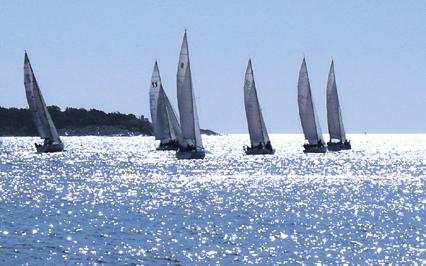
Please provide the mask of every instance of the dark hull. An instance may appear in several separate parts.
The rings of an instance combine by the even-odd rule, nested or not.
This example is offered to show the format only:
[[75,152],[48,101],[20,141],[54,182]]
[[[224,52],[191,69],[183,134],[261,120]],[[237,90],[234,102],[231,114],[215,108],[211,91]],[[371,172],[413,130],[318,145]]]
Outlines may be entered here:
[[322,145],[304,145],[304,149],[303,152],[306,153],[326,153],[327,149],[328,148]]
[[161,151],[167,151],[174,150],[178,150],[179,146],[178,147],[177,143],[167,143],[163,144],[160,144],[159,147],[156,148],[156,150]]
[[205,151],[203,150],[182,151],[180,151],[178,150],[176,153],[176,158],[179,159],[204,159],[205,157]]
[[245,151],[246,155],[264,155],[273,154],[275,153],[275,149],[257,148],[253,148],[247,147],[249,148],[245,148]]
[[327,145],[328,145],[327,147],[329,151],[336,151],[345,150],[349,150],[351,149],[351,145],[349,141],[347,141],[343,143],[339,142],[339,143],[328,142]]
[[178,148],[179,147],[167,146],[160,146],[155,149],[158,151],[166,151],[177,150]]
[[36,148],[38,153],[47,153],[56,152],[60,152],[64,150],[64,144],[62,143],[55,143],[57,144],[44,145],[38,146],[36,143]]

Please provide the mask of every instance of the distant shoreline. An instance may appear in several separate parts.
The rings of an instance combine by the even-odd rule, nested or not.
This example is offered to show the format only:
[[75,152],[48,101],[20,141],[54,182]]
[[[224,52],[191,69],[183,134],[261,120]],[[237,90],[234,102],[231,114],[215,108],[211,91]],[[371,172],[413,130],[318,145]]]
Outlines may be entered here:
[[[60,135],[112,135],[116,134],[129,135],[139,134],[144,135],[152,135],[153,131],[151,123],[143,115],[138,117],[133,114],[124,114],[117,112],[109,113],[99,110],[93,109],[87,110],[83,108],[76,108],[68,107],[63,110],[56,106],[49,106],[48,110],[53,121]],[[39,135],[34,123],[32,115],[28,108],[8,108],[0,107],[0,136],[37,136]]]
[[[93,127],[77,128],[57,129],[59,134],[62,138],[64,136],[66,137],[93,136],[116,137],[121,136],[125,137],[138,136],[154,136],[152,135],[147,135],[142,132],[125,130],[118,127]],[[205,129],[200,129],[202,135],[213,136],[220,136],[220,134],[211,130]],[[38,135],[0,135],[0,137],[38,137]]]
[[[82,128],[76,128],[58,129],[59,135],[64,136],[151,136],[153,135],[148,135],[143,132],[139,131],[134,131],[123,129],[119,127],[113,126],[90,126]],[[205,129],[201,129],[201,134],[206,135],[216,136],[221,135],[211,130]]]
[[[123,114],[118,112],[106,113],[104,111],[93,109],[87,110],[83,108],[76,108],[68,107],[63,110],[56,106],[49,106],[48,109],[54,123],[60,136],[137,136],[141,135],[146,136],[153,136],[153,130],[151,122],[143,116],[138,117],[133,114]],[[6,137],[7,136],[13,137],[22,136],[39,136],[31,114],[27,108],[8,108],[0,107],[0,136]],[[201,134],[210,135],[220,135],[212,130],[205,129],[201,129]]]

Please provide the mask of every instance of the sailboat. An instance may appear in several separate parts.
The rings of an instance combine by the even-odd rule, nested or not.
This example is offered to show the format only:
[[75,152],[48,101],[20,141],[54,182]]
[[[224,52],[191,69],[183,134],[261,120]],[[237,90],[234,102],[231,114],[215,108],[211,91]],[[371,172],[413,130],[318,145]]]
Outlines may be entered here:
[[181,48],[177,72],[177,96],[180,118],[180,122],[182,133],[182,140],[179,141],[179,148],[176,153],[176,157],[179,159],[204,159],[205,155],[205,151],[203,147],[200,131],[197,111],[194,94],[191,74],[187,38],[187,34],[185,30]]
[[166,94],[162,85],[161,79],[157,62],[155,62],[154,68],[151,80],[150,93],[149,91],[150,99],[150,105],[151,117],[154,130],[155,139],[160,140],[160,144],[157,150],[177,150],[179,146],[178,143],[182,136],[182,134],[177,116]]
[[41,153],[46,152],[56,152],[63,151],[64,145],[60,138],[49,113],[44,100],[36,79],[27,54],[25,51],[24,68],[24,83],[26,92],[26,96],[28,103],[30,111],[32,114],[34,122],[40,136],[45,141],[41,144],[37,143],[35,144],[37,152]]
[[246,115],[250,137],[251,147],[244,146],[245,153],[248,155],[273,154],[275,151],[272,147],[266,128],[263,118],[258,98],[254,79],[252,66],[251,59],[249,59],[248,64],[245,75],[244,92],[244,99]]
[[305,58],[304,58],[299,72],[298,87],[298,101],[299,113],[304,134],[305,140],[304,149],[304,153],[322,153],[326,152],[326,149],[318,119],[313,101],[307,69]]
[[350,141],[346,139],[346,136],[343,124],[341,111],[337,89],[335,78],[334,66],[334,62],[332,60],[329,72],[327,86],[327,114],[328,128],[330,136],[330,140],[327,144],[328,150],[332,151],[345,150],[351,149]]

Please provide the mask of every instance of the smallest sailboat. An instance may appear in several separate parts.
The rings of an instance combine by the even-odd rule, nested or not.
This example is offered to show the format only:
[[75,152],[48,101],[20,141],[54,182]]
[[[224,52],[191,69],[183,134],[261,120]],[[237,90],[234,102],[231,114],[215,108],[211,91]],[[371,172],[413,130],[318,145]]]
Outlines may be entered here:
[[342,116],[341,111],[337,89],[335,77],[334,67],[334,63],[332,60],[329,72],[326,92],[327,94],[327,114],[328,128],[330,136],[330,140],[327,144],[328,150],[333,151],[346,150],[351,149],[350,141],[346,139],[346,136],[343,124]]
[[36,79],[27,54],[25,51],[24,68],[24,83],[26,92],[26,96],[29,106],[30,111],[32,114],[34,122],[40,136],[45,141],[41,144],[35,143],[37,152],[56,152],[63,151],[64,145],[60,138],[49,113],[40,89]]
[[250,137],[251,147],[244,147],[245,153],[248,155],[273,154],[275,151],[272,147],[266,128],[262,114],[257,94],[254,78],[251,60],[250,58],[249,60],[245,75],[244,90],[244,100],[247,120],[249,132]]
[[154,130],[155,139],[160,140],[160,144],[157,150],[177,150],[179,146],[178,144],[182,137],[182,134],[178,120],[174,110],[163,88],[157,62],[155,64],[151,80],[150,93],[149,91],[150,99],[150,105],[151,117]]
[[302,64],[299,72],[298,87],[298,101],[299,113],[304,134],[305,138],[304,153],[323,153],[327,151],[323,138],[317,115],[313,101],[312,96],[308,74],[305,58],[303,58]]

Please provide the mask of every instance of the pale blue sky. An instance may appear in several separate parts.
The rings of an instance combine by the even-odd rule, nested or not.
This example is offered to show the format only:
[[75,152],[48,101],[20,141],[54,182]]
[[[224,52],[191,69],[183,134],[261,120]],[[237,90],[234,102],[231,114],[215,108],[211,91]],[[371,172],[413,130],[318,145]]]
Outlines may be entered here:
[[336,79],[342,105],[344,122],[347,132],[413,132],[426,133],[426,1],[202,1],[39,1],[2,0],[0,4],[0,106],[26,107],[23,79],[24,50],[27,49],[38,80],[48,105],[94,108],[149,116],[149,83],[154,63],[157,58],[166,91],[176,106],[176,69],[181,40],[185,27],[188,32],[191,65],[201,127],[223,132],[247,132],[243,101],[243,82],[248,57],[252,58],[256,84],[267,128],[272,133],[301,133],[297,104],[297,77],[302,58],[306,57],[314,99],[324,133],[327,132],[325,101],[326,80],[331,59],[335,60]]

